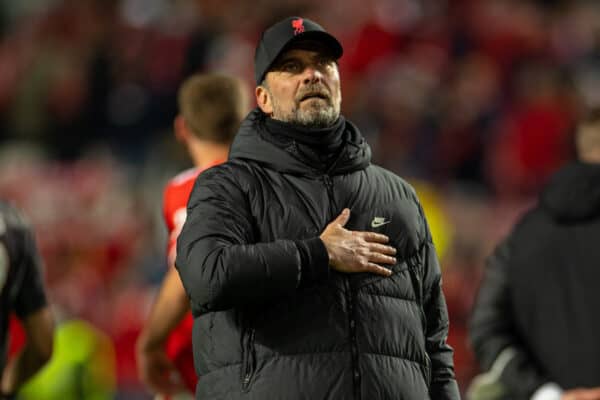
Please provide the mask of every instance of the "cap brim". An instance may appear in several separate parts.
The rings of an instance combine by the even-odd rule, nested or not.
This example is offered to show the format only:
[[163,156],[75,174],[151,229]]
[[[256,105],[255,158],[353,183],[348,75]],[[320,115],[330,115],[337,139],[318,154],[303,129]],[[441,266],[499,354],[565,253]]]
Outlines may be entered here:
[[329,33],[322,31],[307,31],[297,35],[286,44],[278,53],[276,58],[278,58],[281,54],[283,52],[298,45],[298,43],[307,42],[313,42],[317,44],[317,48],[321,45],[331,55],[337,60],[343,55],[343,48],[337,39]]
[[[284,45],[277,53],[273,60],[265,70],[263,77],[269,72],[283,53],[294,48],[300,48],[305,50],[324,51],[336,60],[338,60],[343,54],[343,48],[336,38],[326,32],[320,31],[307,31],[299,34],[295,36]],[[302,46],[302,44],[306,44],[306,46]]]

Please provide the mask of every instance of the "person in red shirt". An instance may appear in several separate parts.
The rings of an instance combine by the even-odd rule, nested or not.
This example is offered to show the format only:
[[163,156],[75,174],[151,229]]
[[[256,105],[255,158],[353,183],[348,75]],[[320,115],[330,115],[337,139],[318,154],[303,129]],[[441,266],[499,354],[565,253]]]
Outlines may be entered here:
[[187,79],[179,89],[178,98],[179,113],[173,122],[176,138],[186,146],[195,167],[182,172],[169,181],[164,192],[163,213],[169,234],[168,245],[168,260],[169,268],[136,345],[138,371],[141,381],[160,399],[179,399],[192,398],[197,379],[194,369],[191,337],[193,321],[190,311],[189,301],[174,265],[177,239],[186,217],[187,201],[197,176],[203,171],[226,160],[231,142],[249,106],[249,95],[241,80],[229,76],[216,74],[196,74]]

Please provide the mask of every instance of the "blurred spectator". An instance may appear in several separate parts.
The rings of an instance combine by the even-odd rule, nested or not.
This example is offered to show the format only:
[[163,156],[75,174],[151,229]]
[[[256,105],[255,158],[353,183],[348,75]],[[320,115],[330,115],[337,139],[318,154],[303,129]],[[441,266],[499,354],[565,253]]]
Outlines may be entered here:
[[571,91],[563,81],[557,69],[543,62],[528,62],[519,69],[514,82],[516,95],[514,103],[510,105],[500,123],[496,141],[490,148],[490,169],[494,187],[497,193],[510,195],[519,194],[535,194],[557,168],[572,155],[571,139],[570,135],[576,108]]
[[[238,60],[248,59],[261,27],[283,14],[301,12],[331,23],[332,31],[340,36],[348,49],[340,67],[346,89],[344,113],[373,127],[366,135],[377,138],[376,159],[393,170],[440,183],[465,180],[510,196],[526,187],[531,195],[564,158],[564,150],[554,152],[568,133],[578,106],[558,71],[565,71],[584,101],[595,102],[594,56],[597,52],[600,24],[591,16],[600,15],[600,7],[591,1],[547,2],[505,0],[429,2],[419,0],[356,2],[347,3],[343,8],[329,7],[311,0],[263,1],[254,6],[239,0],[217,1],[182,0],[177,2],[128,0],[38,1],[28,6],[2,6],[9,29],[0,44],[0,120],[4,139],[25,139],[42,144],[53,157],[72,160],[98,145],[109,144],[119,159],[138,167],[175,117],[175,90],[185,76],[197,71],[218,69],[251,79],[251,68]],[[544,139],[539,150],[532,150],[531,142]],[[545,62],[533,66],[529,59],[541,59]],[[383,88],[381,81],[393,82]]]

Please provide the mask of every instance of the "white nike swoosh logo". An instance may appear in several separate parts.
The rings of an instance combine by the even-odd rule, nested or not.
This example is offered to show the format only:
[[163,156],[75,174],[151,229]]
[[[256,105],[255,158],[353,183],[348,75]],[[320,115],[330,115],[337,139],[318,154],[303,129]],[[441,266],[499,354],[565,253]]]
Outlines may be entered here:
[[373,228],[377,228],[390,223],[392,221],[388,220],[389,221],[381,220],[373,220],[371,224],[372,229]]

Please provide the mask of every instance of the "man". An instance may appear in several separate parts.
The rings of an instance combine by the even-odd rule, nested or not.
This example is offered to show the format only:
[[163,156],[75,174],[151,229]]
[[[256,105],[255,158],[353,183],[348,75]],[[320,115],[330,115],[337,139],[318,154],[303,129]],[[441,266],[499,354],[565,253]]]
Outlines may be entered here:
[[228,162],[203,173],[197,180],[188,203],[188,216],[178,240],[176,265],[190,299],[195,320],[193,336],[194,354],[199,381],[196,392],[197,399],[437,399],[458,399],[451,349],[446,343],[448,317],[440,283],[440,270],[422,209],[412,188],[400,178],[370,163],[370,149],[357,128],[340,115],[341,92],[337,61],[343,52],[340,43],[315,22],[291,16],[264,31],[255,53],[256,109],[245,119],[233,143]]
[[[195,179],[203,171],[226,160],[230,144],[248,108],[249,96],[243,83],[238,79],[218,74],[198,74],[190,77],[181,86],[178,96],[180,114],[174,120],[174,130],[177,138],[184,144],[196,166],[179,174],[168,183],[164,195],[163,215],[169,232],[168,257],[170,267],[175,260],[176,240],[186,217],[186,204]],[[137,342],[137,356],[140,378],[154,392],[163,396],[179,394],[178,400],[184,398],[183,392],[194,393],[197,379],[193,364],[191,337],[193,320],[189,310],[189,302],[176,269],[169,268],[145,326]]]
[[578,161],[564,167],[555,174],[542,193],[538,204],[526,214],[489,259],[486,272],[471,319],[470,330],[473,347],[485,374],[479,377],[470,391],[473,399],[482,398],[493,390],[497,398],[547,400],[600,400],[600,321],[598,314],[600,303],[597,286],[600,276],[600,111],[595,110],[579,125],[576,137]]
[[[32,233],[20,213],[6,202],[0,200],[0,378],[0,399],[11,399],[21,386],[43,366],[50,358],[52,353],[54,324],[50,309],[47,303],[41,272],[41,261]],[[9,317],[13,311],[20,319],[26,334],[26,342],[22,350],[6,364],[7,336]]]

